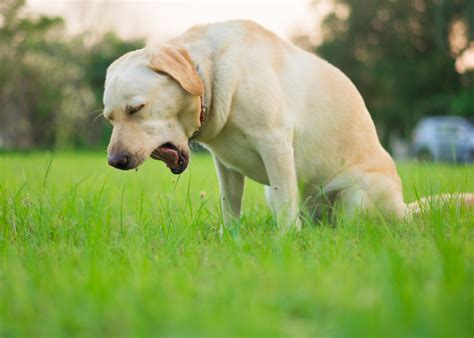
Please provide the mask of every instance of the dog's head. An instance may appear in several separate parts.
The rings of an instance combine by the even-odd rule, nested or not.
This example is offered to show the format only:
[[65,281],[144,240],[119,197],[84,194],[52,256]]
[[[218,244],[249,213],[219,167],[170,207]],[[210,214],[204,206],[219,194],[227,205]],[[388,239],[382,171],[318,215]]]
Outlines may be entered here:
[[188,143],[189,139],[200,126],[200,98],[203,94],[203,84],[186,49],[166,45],[154,50],[147,48],[128,53],[116,60],[107,71],[104,95],[104,116],[114,125],[108,148],[108,162],[111,166],[124,170],[136,168],[149,157],[164,161],[174,174],[179,174],[187,168],[190,154]]

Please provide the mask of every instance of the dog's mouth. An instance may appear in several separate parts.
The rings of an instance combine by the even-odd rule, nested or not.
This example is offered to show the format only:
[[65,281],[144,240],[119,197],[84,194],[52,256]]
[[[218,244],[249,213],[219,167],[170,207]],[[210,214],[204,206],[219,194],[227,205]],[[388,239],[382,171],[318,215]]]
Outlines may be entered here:
[[171,142],[168,142],[156,148],[150,155],[153,159],[164,161],[173,174],[180,174],[187,168],[189,161],[189,153],[181,150]]

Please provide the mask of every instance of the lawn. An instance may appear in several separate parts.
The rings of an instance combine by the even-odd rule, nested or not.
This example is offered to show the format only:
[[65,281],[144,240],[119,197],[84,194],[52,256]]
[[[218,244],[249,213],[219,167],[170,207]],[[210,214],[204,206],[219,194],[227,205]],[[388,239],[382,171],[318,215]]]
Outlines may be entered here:
[[[194,155],[189,170],[179,177],[171,174],[161,162],[149,161],[137,171],[121,172],[107,166],[105,154],[81,153],[0,154],[0,337],[125,337],[129,336],[204,337],[472,337],[474,317],[474,211],[459,210],[453,206],[435,208],[410,222],[387,223],[358,219],[341,221],[336,224],[305,224],[301,233],[281,236],[265,204],[262,186],[247,181],[242,222],[218,235],[221,221],[217,180],[210,156]],[[474,191],[474,166],[427,165],[402,162],[398,167],[404,183],[406,200],[439,192]]]

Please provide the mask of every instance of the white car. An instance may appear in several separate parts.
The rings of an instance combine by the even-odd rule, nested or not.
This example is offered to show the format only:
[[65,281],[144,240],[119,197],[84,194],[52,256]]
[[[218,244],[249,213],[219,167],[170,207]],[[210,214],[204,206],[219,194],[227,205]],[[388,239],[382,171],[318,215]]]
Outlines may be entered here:
[[428,160],[454,162],[474,162],[474,128],[466,119],[456,116],[437,116],[424,118],[419,122],[414,131],[412,150],[415,156],[421,160]]

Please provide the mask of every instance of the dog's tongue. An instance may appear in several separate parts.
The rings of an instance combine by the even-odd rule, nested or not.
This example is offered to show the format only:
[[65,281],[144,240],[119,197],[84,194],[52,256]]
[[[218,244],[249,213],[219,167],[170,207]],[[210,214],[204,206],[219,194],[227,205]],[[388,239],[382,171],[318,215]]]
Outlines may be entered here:
[[169,147],[165,145],[163,145],[158,148],[157,149],[158,154],[160,159],[166,163],[169,168],[176,168],[178,167],[179,155],[177,150]]

